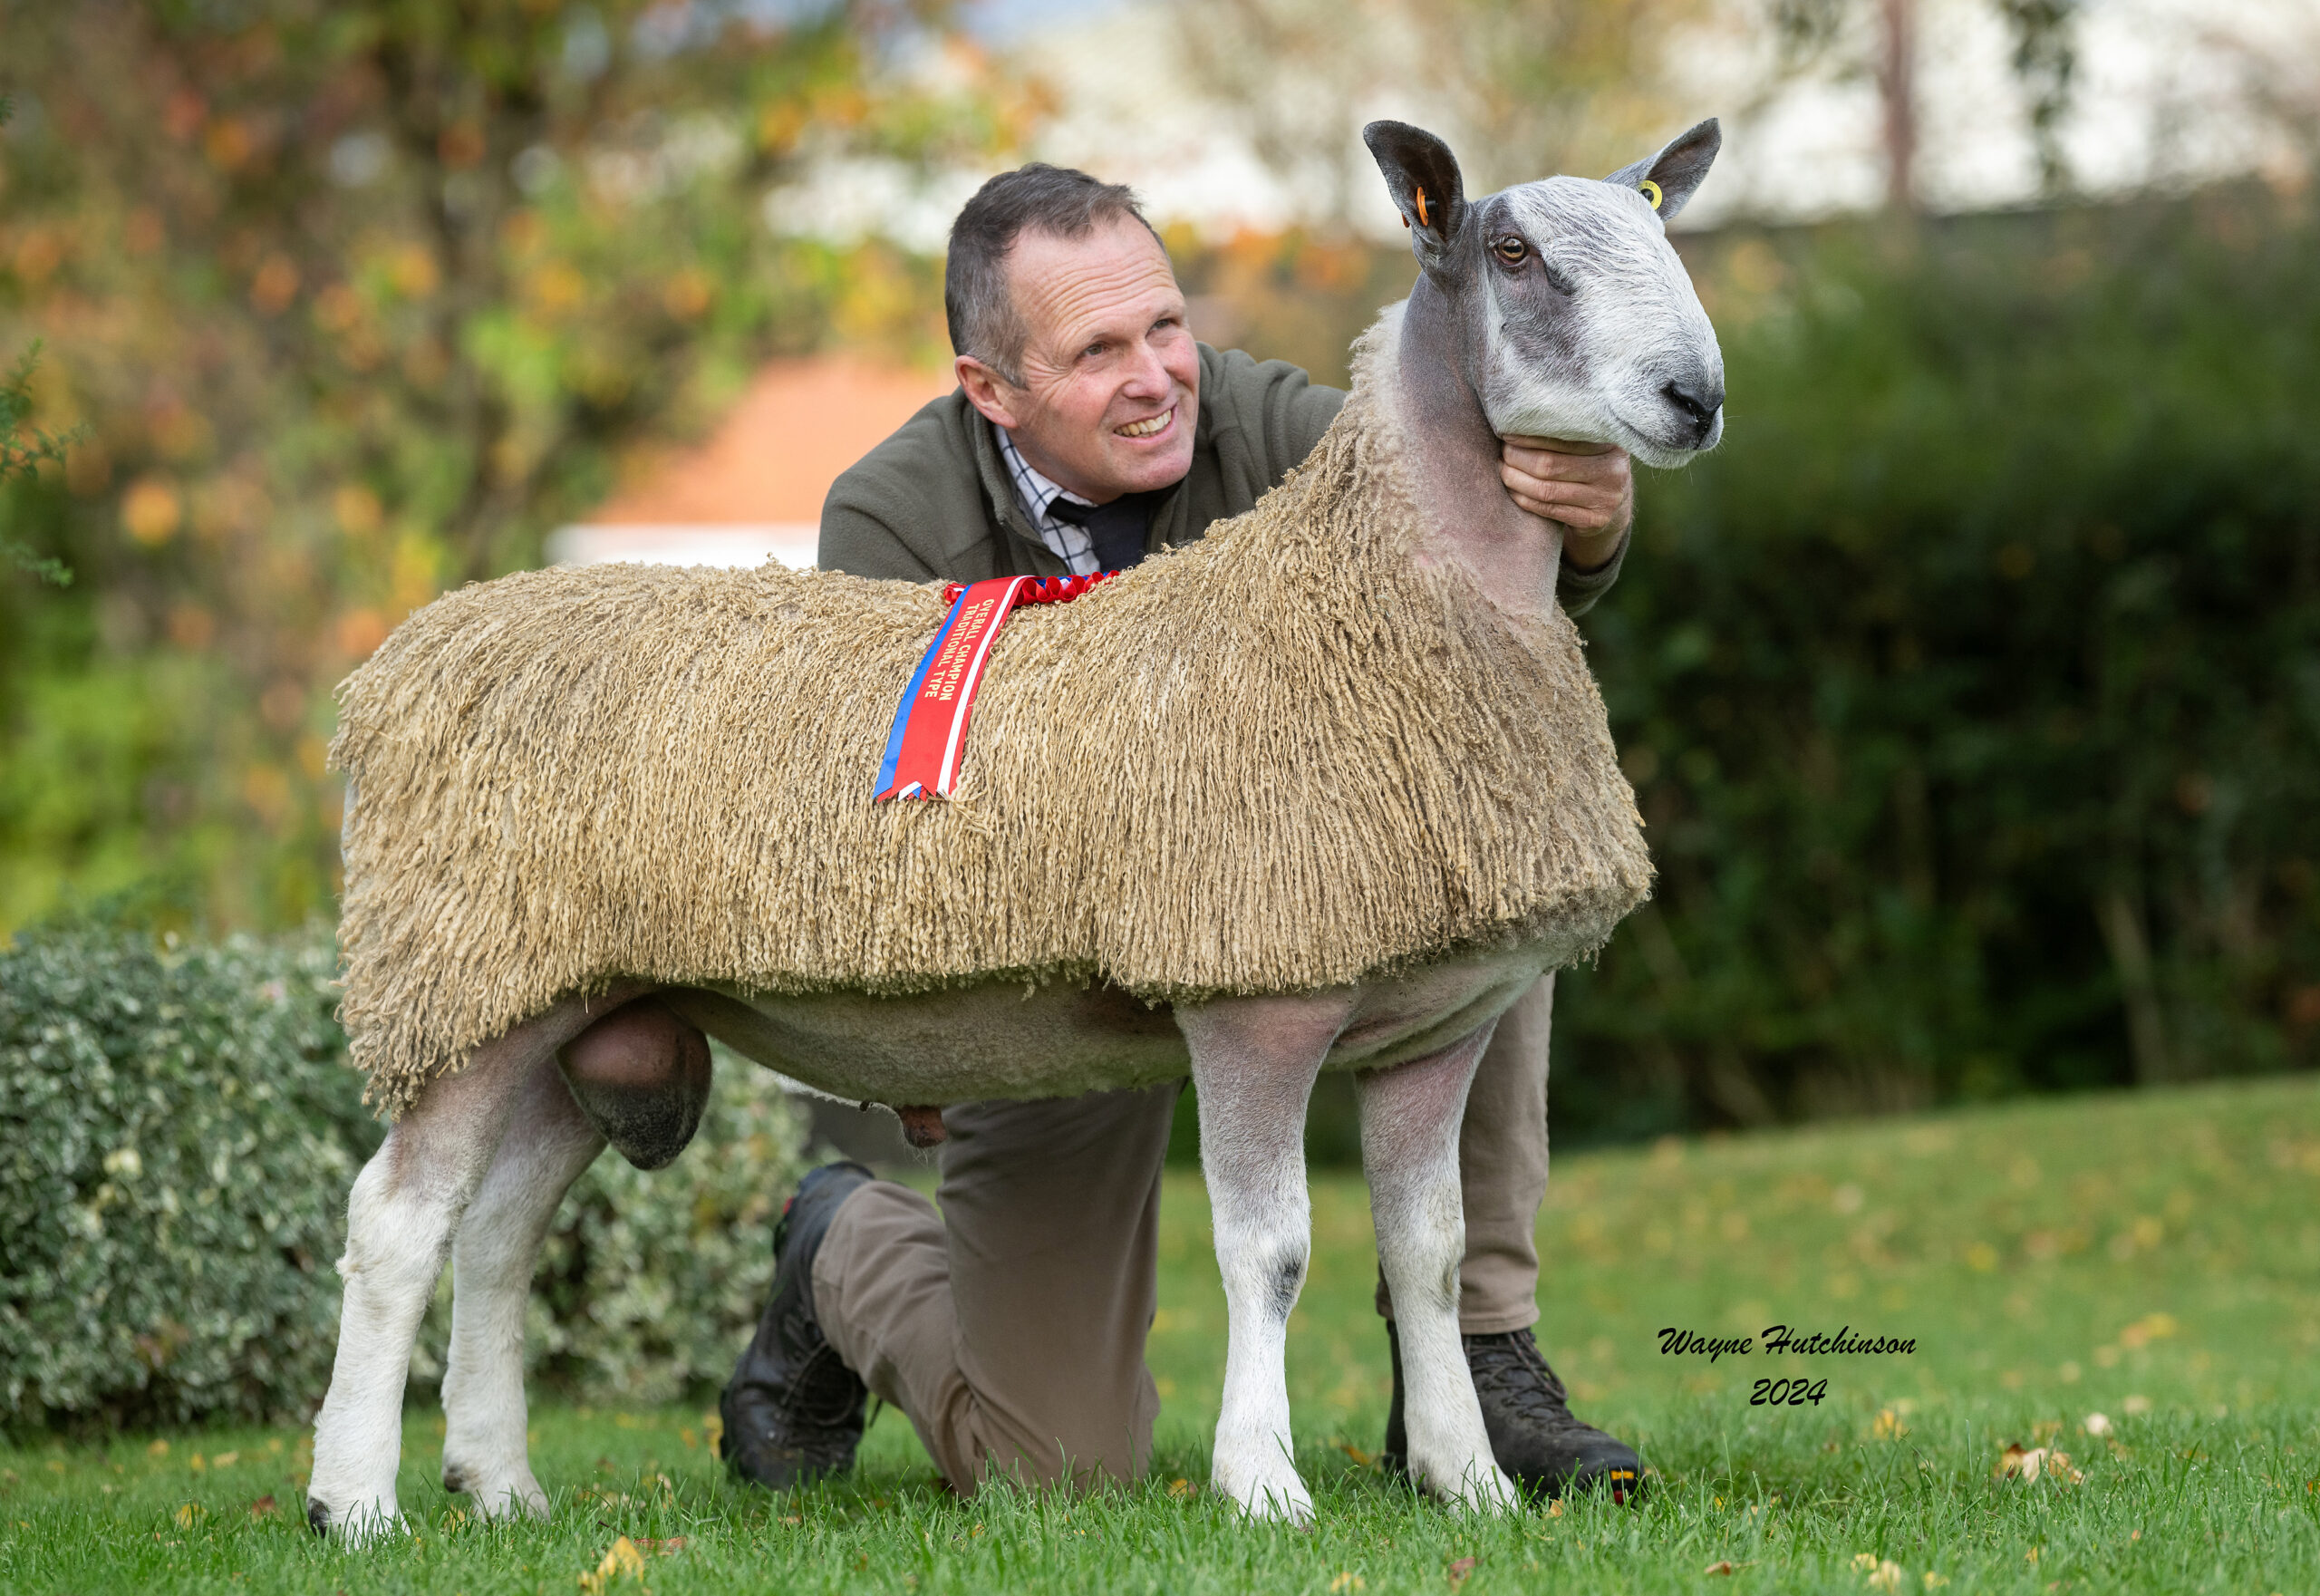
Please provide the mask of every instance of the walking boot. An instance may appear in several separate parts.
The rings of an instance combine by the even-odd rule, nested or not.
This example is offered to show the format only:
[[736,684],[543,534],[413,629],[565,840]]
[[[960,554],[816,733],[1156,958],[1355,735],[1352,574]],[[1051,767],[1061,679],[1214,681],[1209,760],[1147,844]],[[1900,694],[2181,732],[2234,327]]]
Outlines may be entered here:
[[773,1235],[777,1269],[762,1321],[720,1398],[721,1456],[735,1477],[780,1491],[850,1470],[864,1428],[867,1388],[828,1343],[814,1314],[811,1273],[815,1258],[838,1206],[857,1188],[874,1177],[868,1167],[848,1161],[809,1171],[785,1206]]
[[[1494,1459],[1528,1498],[1556,1498],[1571,1490],[1607,1488],[1615,1503],[1630,1502],[1641,1490],[1642,1466],[1633,1448],[1576,1418],[1569,1408],[1565,1388],[1538,1349],[1531,1330],[1462,1337]],[[1381,1465],[1391,1475],[1406,1477],[1406,1441],[1401,1360],[1396,1325],[1387,1321],[1392,1372],[1392,1392]]]

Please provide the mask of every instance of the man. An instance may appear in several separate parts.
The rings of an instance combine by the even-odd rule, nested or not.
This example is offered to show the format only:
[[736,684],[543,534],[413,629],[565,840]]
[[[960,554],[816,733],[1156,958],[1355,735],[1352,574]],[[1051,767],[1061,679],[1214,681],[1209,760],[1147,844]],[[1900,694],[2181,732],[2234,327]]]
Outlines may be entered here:
[[[1134,1478],[1146,1465],[1158,1398],[1142,1355],[1155,1304],[1158,1182],[1178,1087],[1054,1101],[972,1103],[945,1109],[940,1208],[854,1164],[809,1174],[777,1230],[778,1272],[764,1319],[723,1397],[725,1456],[737,1474],[778,1489],[851,1466],[868,1391],[904,1409],[955,1491],[968,1494],[991,1471],[1039,1484]],[[823,512],[819,563],[858,575],[923,581],[1121,569],[1248,508],[1308,454],[1345,399],[1292,367],[1196,343],[1167,256],[1125,188],[1036,164],[993,179],[962,209],[951,236],[945,293],[959,392],[932,403],[836,482]],[[1573,1417],[1528,1328],[1537,1320],[1535,1222],[1548,1176],[1545,1104],[1552,974],[1505,1015],[1475,1079],[1461,1137],[1468,1249],[1462,1268],[1461,1324],[1496,1458],[1526,1489],[1551,1494],[1606,1480],[1624,1494],[1640,1475],[1634,1452]],[[1516,503],[1565,529],[1559,589],[1568,610],[1581,610],[1615,579],[1632,509],[1625,454],[1524,439],[1506,443],[1501,474]],[[1396,1381],[1385,1452],[1394,1466],[1403,1452],[1399,1357],[1381,1280]]]

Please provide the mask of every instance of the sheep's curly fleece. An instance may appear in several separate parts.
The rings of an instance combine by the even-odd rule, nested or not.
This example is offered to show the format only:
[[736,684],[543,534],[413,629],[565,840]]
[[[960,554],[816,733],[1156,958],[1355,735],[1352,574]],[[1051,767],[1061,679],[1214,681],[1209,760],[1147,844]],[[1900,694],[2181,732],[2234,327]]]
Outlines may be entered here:
[[744,572],[622,565],[526,573],[452,593],[414,614],[342,686],[334,759],[352,779],[345,853],[343,1019],[374,1102],[399,1115],[428,1080],[562,996],[626,976],[786,993],[846,988],[893,993],[993,979],[1107,981],[1153,1001],[1322,989],[1466,948],[1537,937],[1556,943],[1558,963],[1591,953],[1649,889],[1649,858],[1575,629],[1561,612],[1513,627],[1457,568],[1412,559],[1418,524],[1376,374],[1383,337],[1371,335],[1346,408],[1307,462],[1251,511],[1066,605],[1019,612],[994,645],[953,801],[869,801],[895,701],[944,614],[937,587],[768,566]]

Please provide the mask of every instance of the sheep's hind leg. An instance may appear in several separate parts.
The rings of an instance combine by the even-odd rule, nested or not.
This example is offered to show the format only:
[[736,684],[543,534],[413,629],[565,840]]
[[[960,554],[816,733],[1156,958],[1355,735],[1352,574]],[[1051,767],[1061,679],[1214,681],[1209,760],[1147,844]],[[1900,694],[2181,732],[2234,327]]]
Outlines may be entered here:
[[1498,1510],[1514,1506],[1518,1494],[1493,1456],[1458,1325],[1459,1267],[1465,1247],[1459,1167],[1459,1134],[1467,1092],[1494,1028],[1488,1026],[1431,1058],[1356,1076],[1365,1167],[1381,1263],[1393,1301],[1405,1381],[1408,1467],[1413,1479],[1439,1498],[1471,1508]]
[[459,1220],[482,1182],[501,1142],[520,1089],[535,1069],[609,1004],[568,1000],[476,1051],[463,1069],[431,1082],[357,1177],[350,1198],[348,1240],[338,1267],[345,1283],[339,1340],[329,1391],[317,1417],[306,1516],[316,1531],[338,1530],[357,1542],[378,1534],[395,1523],[402,1399],[411,1347]]
[[1213,1485],[1253,1518],[1310,1522],[1312,1498],[1294,1467],[1284,1367],[1286,1325],[1304,1281],[1310,1248],[1310,1217],[1303,1155],[1303,1127],[1314,1079],[1346,1017],[1350,999],[1232,999],[1178,1011],[1190,1048],[1216,1250],[1228,1306],[1228,1347],[1223,1397],[1213,1461]]
[[526,1312],[538,1248],[567,1189],[605,1146],[605,1141],[575,1102],[552,1058],[543,1059],[524,1077],[505,1137],[463,1219],[452,1249],[453,1305],[450,1340],[442,1395],[447,1422],[441,1481],[448,1491],[469,1493],[483,1516],[547,1515],[548,1503],[528,1464],[523,1359]]

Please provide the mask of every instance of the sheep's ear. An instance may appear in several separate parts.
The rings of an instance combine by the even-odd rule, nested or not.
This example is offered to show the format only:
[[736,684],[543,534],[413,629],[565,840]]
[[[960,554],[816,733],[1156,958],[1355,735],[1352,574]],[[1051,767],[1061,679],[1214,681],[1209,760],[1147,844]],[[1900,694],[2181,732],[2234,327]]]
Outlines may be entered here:
[[1460,169],[1453,153],[1440,139],[1416,127],[1393,121],[1378,121],[1366,125],[1362,135],[1413,235],[1414,249],[1421,265],[1430,271],[1441,270],[1465,220],[1466,209]]
[[1685,132],[1651,157],[1611,173],[1603,181],[1619,187],[1641,189],[1653,203],[1662,218],[1672,218],[1683,208],[1706,177],[1721,144],[1720,125],[1716,118],[1708,118]]

